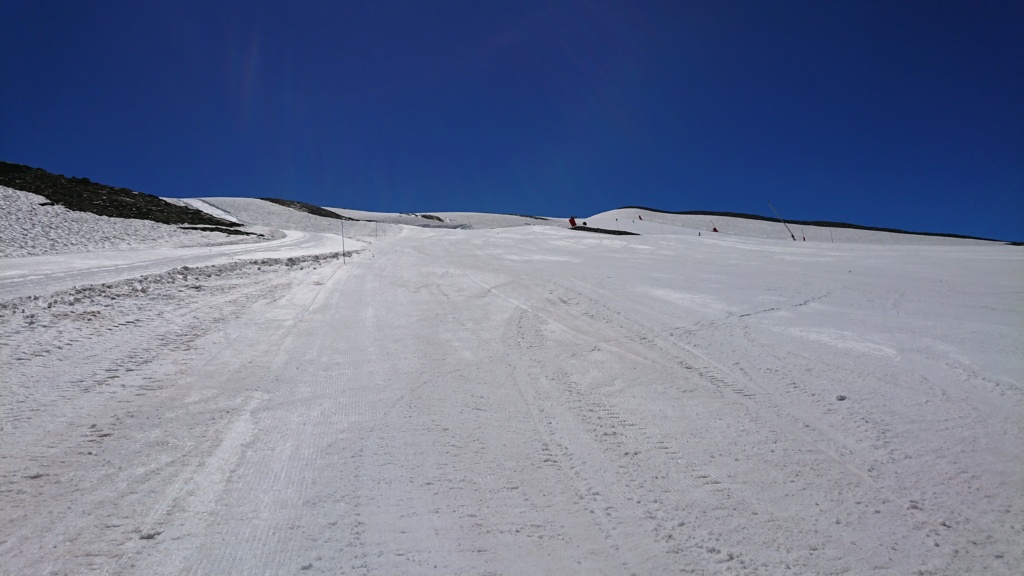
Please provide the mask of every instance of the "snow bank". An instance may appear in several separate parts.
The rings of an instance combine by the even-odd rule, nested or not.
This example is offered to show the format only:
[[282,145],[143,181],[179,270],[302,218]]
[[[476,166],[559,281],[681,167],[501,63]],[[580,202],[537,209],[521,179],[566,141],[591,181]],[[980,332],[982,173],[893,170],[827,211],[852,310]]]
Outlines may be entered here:
[[150,221],[107,217],[83,212],[72,211],[58,205],[42,206],[48,201],[39,195],[0,186],[0,257],[19,257],[57,253],[76,253],[147,248],[170,248],[223,245],[258,241],[252,237],[228,236],[224,234],[181,229],[177,226],[162,224]]

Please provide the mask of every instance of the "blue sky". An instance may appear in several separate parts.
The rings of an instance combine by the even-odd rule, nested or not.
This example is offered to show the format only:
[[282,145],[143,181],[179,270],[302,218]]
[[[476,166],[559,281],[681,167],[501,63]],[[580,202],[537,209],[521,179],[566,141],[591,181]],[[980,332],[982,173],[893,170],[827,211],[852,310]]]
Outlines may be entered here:
[[0,48],[0,159],[165,196],[276,196],[339,207],[398,212],[471,211],[583,216],[628,204],[671,210],[717,210],[769,215],[768,199],[788,218],[836,221],[1024,241],[1024,2],[868,1],[545,1],[199,2],[65,2],[6,1]]

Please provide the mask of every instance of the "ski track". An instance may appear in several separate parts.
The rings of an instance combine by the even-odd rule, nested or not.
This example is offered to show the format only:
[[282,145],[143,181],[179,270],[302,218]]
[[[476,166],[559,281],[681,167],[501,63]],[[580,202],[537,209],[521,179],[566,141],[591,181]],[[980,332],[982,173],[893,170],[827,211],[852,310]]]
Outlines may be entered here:
[[[4,302],[1,354],[10,371],[4,381],[0,551],[3,573],[204,574],[566,574],[912,574],[1011,573],[1024,562],[1020,404],[1019,343],[993,319],[1020,314],[1020,287],[975,285],[966,274],[935,288],[936,261],[949,257],[984,272],[989,265],[953,251],[810,248],[737,249],[732,243],[594,238],[550,228],[511,231],[404,230],[366,241],[367,251],[348,261],[314,258],[255,266],[201,267],[179,273]],[[965,295],[1002,290],[986,310],[974,310]],[[918,255],[900,283],[888,277],[910,254]],[[951,306],[949,324],[934,323],[936,303]]]
[[[0,294],[7,298],[47,293],[83,285],[110,283],[145,275],[163,272],[175,267],[186,266],[200,267],[224,263],[239,259],[256,259],[268,257],[294,257],[343,251],[340,236],[298,231],[285,231],[282,238],[256,244],[248,243],[192,248],[128,251],[78,255],[70,260],[66,254],[37,256],[7,260],[0,276]],[[359,245],[350,241],[349,249],[357,249]]]

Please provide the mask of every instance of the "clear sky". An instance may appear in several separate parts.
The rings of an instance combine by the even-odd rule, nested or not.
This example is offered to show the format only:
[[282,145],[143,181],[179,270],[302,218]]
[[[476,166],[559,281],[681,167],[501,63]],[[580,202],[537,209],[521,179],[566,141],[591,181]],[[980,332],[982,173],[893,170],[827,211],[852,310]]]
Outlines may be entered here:
[[275,196],[330,206],[394,212],[467,211],[583,216],[630,204],[669,210],[711,210],[769,214],[768,199],[788,218],[836,221],[1024,241],[1024,1],[784,1],[443,1],[40,1],[5,0],[0,38],[0,159],[164,196]]

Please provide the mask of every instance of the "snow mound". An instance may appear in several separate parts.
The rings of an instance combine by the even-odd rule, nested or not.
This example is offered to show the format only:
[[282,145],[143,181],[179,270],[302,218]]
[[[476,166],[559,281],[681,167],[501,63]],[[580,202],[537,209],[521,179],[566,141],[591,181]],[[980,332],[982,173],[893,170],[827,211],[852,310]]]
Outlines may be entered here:
[[228,237],[223,234],[181,229],[177,226],[143,220],[115,218],[70,210],[60,205],[48,205],[46,198],[31,193],[0,186],[0,257],[20,257],[58,253],[77,253],[137,249],[178,248],[243,243],[257,241],[252,237]]

